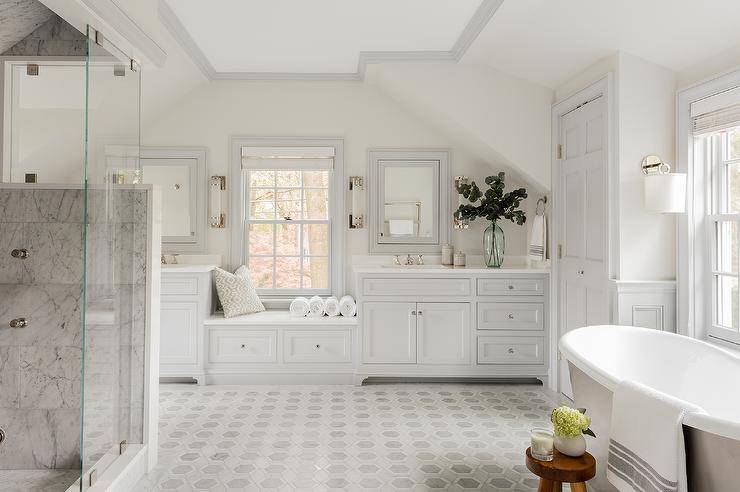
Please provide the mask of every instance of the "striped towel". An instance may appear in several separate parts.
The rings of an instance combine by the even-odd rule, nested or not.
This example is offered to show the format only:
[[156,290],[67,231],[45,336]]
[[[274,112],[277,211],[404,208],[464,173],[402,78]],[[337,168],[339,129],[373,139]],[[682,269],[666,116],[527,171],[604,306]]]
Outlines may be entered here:
[[544,261],[547,257],[546,245],[547,237],[547,224],[545,215],[540,215],[536,214],[533,221],[529,249],[529,259],[537,261]]
[[705,413],[701,408],[638,383],[630,381],[622,381],[615,390],[613,399],[607,468],[607,479],[621,492],[687,492],[685,452],[682,423],[686,414],[692,412]]

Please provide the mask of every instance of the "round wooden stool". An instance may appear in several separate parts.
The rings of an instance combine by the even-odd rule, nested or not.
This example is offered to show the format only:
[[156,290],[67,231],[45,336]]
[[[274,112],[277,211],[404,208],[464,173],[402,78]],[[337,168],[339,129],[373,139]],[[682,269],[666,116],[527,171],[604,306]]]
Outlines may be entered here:
[[526,449],[526,465],[529,470],[540,478],[538,492],[561,492],[563,483],[570,484],[572,492],[587,492],[585,483],[596,475],[596,462],[593,456],[587,452],[583,456],[575,458],[564,455],[555,450],[553,461],[540,461],[532,458],[530,448]]

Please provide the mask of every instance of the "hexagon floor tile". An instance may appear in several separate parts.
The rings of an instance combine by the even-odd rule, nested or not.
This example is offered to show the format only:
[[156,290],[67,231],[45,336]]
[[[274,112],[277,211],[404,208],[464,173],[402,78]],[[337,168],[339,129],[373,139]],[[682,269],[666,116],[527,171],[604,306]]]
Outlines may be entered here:
[[536,491],[537,478],[525,469],[523,459],[531,427],[548,426],[549,411],[560,402],[556,395],[535,385],[396,384],[360,386],[208,386],[162,385],[160,394],[159,465],[135,486],[135,492],[167,490],[184,491],[319,490],[438,490]]

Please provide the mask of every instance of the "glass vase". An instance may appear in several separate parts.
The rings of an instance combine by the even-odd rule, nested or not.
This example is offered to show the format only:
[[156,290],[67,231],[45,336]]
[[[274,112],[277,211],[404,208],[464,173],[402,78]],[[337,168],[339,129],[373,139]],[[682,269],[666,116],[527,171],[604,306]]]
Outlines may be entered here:
[[487,267],[498,268],[502,266],[504,258],[505,242],[505,238],[503,230],[493,221],[484,231],[484,257]]

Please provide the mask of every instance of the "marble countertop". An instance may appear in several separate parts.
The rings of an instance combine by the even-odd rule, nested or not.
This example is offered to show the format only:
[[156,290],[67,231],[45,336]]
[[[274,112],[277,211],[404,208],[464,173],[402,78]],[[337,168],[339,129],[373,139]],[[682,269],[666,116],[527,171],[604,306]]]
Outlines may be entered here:
[[216,268],[216,265],[209,265],[187,264],[165,264],[161,265],[162,273],[170,272],[173,273],[200,273],[209,272]]
[[500,268],[489,268],[483,265],[469,265],[462,267],[445,266],[437,264],[423,265],[400,266],[394,265],[353,265],[352,268],[355,273],[388,274],[394,274],[402,272],[405,274],[436,274],[444,275],[467,274],[537,274],[550,273],[550,267],[535,267],[524,264],[514,264],[510,266],[505,265]]

